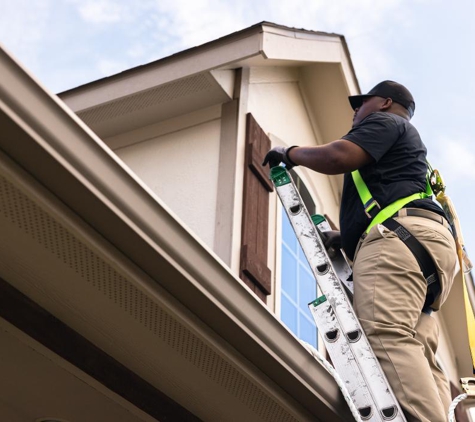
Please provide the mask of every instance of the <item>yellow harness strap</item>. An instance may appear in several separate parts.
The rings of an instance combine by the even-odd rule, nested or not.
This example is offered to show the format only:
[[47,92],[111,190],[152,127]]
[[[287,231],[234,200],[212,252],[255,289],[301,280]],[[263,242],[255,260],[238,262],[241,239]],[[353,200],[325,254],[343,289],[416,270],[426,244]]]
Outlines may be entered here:
[[428,184],[425,192],[416,193],[406,197],[397,200],[382,209],[377,201],[373,197],[369,190],[360,173],[359,170],[354,170],[351,174],[356,188],[362,202],[366,214],[371,221],[366,229],[365,233],[368,233],[375,224],[380,224],[392,216],[407,204],[418,199],[428,198],[432,193],[432,191],[429,192],[430,187]]
[[441,204],[454,230],[457,252],[462,278],[465,310],[468,333],[469,346],[472,360],[472,370],[475,375],[475,306],[471,303],[467,285],[467,281],[464,274],[470,272],[472,268],[472,264],[466,252],[460,224],[453,204],[450,198],[446,195],[444,190],[441,190],[436,196],[437,201]]

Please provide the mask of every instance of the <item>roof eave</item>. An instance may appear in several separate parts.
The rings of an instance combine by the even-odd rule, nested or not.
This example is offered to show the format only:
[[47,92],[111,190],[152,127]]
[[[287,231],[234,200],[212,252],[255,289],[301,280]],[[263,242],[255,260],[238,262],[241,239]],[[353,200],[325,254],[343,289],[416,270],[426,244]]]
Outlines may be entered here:
[[[348,412],[339,391],[330,375],[310,355],[288,331],[219,260],[214,254],[176,220],[164,204],[150,192],[80,120],[58,99],[45,92],[6,52],[0,51],[0,72],[3,76],[0,82],[1,116],[5,122],[18,128],[25,134],[21,141],[13,142],[5,137],[0,137],[0,148],[4,152],[126,256],[195,314],[246,358],[308,410],[314,413],[328,412],[335,418],[348,416]],[[165,263],[167,272],[173,276],[164,279],[162,269],[157,267],[157,259]]]
[[[338,34],[292,28],[268,22],[262,22],[198,46],[190,48],[150,63],[132,68],[108,77],[102,78],[58,94],[75,111],[87,108],[87,104],[81,105],[74,102],[83,93],[94,91],[96,96],[99,92],[101,104],[114,99],[102,91],[114,83],[116,95],[128,95],[148,89],[156,82],[163,84],[202,72],[220,68],[241,62],[252,57],[261,56],[266,59],[275,59],[272,55],[276,52],[290,63],[293,59],[290,55],[286,57],[286,51],[281,44],[276,48],[275,43],[271,54],[265,50],[269,48],[264,37],[266,33],[284,35],[290,39],[317,39],[337,40],[343,45],[344,53],[351,67],[352,77],[357,85],[357,79],[352,65],[348,48],[344,37]],[[120,86],[123,82],[127,83],[128,89],[121,93]],[[140,82],[135,79],[133,84],[129,83],[135,76],[140,76]],[[156,74],[159,69],[161,74]],[[133,92],[129,91],[133,86]],[[200,59],[196,60],[199,55]]]

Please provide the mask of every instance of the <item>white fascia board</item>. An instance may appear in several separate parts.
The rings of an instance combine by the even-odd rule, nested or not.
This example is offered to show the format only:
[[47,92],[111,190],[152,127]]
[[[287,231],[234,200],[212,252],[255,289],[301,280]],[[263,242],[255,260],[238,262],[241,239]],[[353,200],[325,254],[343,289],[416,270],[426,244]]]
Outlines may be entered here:
[[[73,111],[77,112],[124,97],[196,74],[220,68],[230,64],[244,59],[261,55],[262,45],[262,32],[254,32],[246,36],[238,39],[216,44],[203,49],[197,48],[183,55],[171,56],[156,63],[143,66],[106,79],[102,81],[98,81],[59,95]],[[229,92],[229,75],[223,83],[228,88],[224,91]],[[218,82],[223,82],[224,75],[214,75]]]
[[361,93],[358,81],[353,69],[352,63],[351,62],[351,58],[347,52],[347,51],[342,44],[341,49],[342,51],[341,56],[342,60],[341,61],[341,67],[344,77],[344,79],[347,85],[348,96],[353,95],[358,95]]
[[264,27],[263,40],[263,53],[267,59],[296,61],[311,62],[325,62],[338,63],[342,61],[341,41],[339,36],[335,35],[328,35],[316,34],[308,32],[300,32],[287,30],[271,27]]

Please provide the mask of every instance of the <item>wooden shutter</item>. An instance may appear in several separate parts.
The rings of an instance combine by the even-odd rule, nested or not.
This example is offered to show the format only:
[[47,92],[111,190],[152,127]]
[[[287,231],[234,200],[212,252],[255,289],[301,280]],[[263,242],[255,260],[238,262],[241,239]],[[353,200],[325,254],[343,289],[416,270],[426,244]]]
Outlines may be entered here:
[[273,186],[268,176],[269,169],[261,164],[271,145],[270,140],[249,112],[246,121],[246,142],[244,180],[243,211],[240,269],[240,278],[265,302],[267,297],[271,292],[271,272],[267,266],[269,210],[269,192],[273,191]]

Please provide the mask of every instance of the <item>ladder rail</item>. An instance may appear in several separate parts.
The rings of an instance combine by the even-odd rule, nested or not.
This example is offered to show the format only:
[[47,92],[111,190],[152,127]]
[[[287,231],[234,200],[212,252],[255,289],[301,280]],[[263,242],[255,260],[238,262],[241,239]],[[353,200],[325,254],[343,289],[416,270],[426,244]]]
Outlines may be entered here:
[[350,395],[364,421],[377,422],[389,421],[405,422],[406,420],[374,353],[353,310],[351,303],[313,222],[289,173],[282,167],[273,167],[271,171],[271,178],[281,201],[323,296],[310,303],[309,307],[332,360],[336,370],[347,386]]

